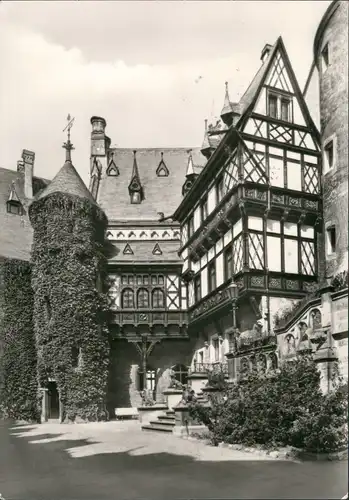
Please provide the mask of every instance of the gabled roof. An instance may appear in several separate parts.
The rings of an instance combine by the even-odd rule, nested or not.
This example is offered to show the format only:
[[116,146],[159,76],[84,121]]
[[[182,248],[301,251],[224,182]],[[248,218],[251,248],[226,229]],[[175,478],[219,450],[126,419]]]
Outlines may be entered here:
[[66,161],[62,168],[59,171],[48,186],[35,198],[37,199],[41,199],[51,194],[60,192],[66,194],[80,197],[81,198],[85,198],[95,204],[95,202],[89,190],[88,190],[80,176],[70,161]]
[[[200,167],[205,163],[205,159],[200,152],[200,148],[147,148],[137,149],[137,164],[144,195],[143,201],[139,204],[131,204],[128,188],[132,174],[134,154],[132,149],[122,149],[116,148],[112,150],[114,161],[119,170],[119,177],[108,177],[103,170],[98,192],[97,201],[108,217],[109,221],[140,220],[158,221],[160,211],[167,215],[171,215],[182,201],[182,186],[185,180],[188,158],[188,150],[192,149],[193,162],[196,173],[201,171]],[[169,172],[169,176],[157,176],[157,170],[162,158]]]
[[279,37],[273,46],[271,46],[268,56],[266,56],[262,64],[246,91],[241,98],[238,104],[229,103],[233,106],[235,112],[242,114],[234,127],[230,127],[221,134],[214,136],[210,136],[210,129],[205,136],[205,145],[207,148],[207,141],[211,146],[213,138],[217,137],[216,149],[203,168],[202,173],[195,181],[190,191],[194,196],[186,196],[174,212],[174,216],[177,220],[182,217],[186,208],[196,201],[201,192],[201,185],[206,182],[210,175],[210,166],[214,163],[217,156],[225,145],[228,137],[240,130],[242,129],[249,115],[253,110],[260,93],[262,87],[270,69],[277,50],[280,50],[282,56],[293,86],[296,97],[307,124],[314,134],[319,144],[320,136],[316,127],[312,119],[300,89],[281,37]]

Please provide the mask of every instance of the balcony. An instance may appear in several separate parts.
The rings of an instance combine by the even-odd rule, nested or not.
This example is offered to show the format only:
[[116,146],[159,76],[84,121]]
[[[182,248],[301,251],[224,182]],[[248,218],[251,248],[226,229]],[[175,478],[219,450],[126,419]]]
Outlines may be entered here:
[[202,363],[194,362],[193,367],[189,369],[188,374],[191,375],[197,375],[201,374],[203,375],[207,375],[210,373],[217,373],[222,372],[226,375],[228,375],[228,364],[226,363],[217,362],[211,363]]
[[146,310],[142,311],[128,310],[121,310],[111,312],[111,318],[110,323],[117,325],[151,325],[149,326],[161,325],[165,326],[174,325],[183,326],[188,324],[188,315],[186,311],[180,310],[169,311],[165,310]]

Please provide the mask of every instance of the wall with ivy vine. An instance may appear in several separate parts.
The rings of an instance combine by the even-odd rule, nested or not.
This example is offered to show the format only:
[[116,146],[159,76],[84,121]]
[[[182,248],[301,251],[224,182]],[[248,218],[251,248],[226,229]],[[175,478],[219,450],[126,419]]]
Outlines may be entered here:
[[4,259],[0,264],[1,281],[0,288],[2,313],[0,319],[0,354],[1,358],[0,365],[1,374],[0,381],[0,403],[4,417],[28,421],[38,421],[40,413],[39,406],[37,375],[37,361],[34,332],[33,317],[33,292],[31,286],[31,268],[28,262],[8,259]]
[[30,208],[29,215],[34,231],[32,254],[33,271],[32,282],[34,293],[34,323],[38,354],[38,373],[40,385],[45,386],[50,378],[56,381],[64,413],[61,418],[74,421],[78,417],[89,422],[106,418],[105,408],[109,365],[109,339],[107,325],[108,304],[107,297],[107,264],[104,249],[107,220],[103,212],[89,200],[61,193],[54,193],[33,203]]

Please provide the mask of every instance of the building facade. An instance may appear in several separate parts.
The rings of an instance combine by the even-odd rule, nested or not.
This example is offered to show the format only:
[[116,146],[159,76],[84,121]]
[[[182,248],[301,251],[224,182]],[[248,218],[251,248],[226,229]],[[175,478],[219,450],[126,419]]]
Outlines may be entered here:
[[[347,72],[348,50],[348,2],[335,0],[327,10],[315,36],[314,60],[305,89],[301,92],[282,38],[262,49],[260,66],[239,102],[231,102],[227,86],[219,122],[205,126],[202,148],[162,148],[130,149],[113,148],[106,132],[106,119],[97,116],[91,117],[90,194],[109,219],[107,231],[110,285],[110,330],[112,341],[108,408],[112,416],[114,409],[141,405],[141,390],[149,389],[158,403],[164,401],[163,393],[175,379],[183,384],[190,383],[198,392],[207,379],[208,371],[219,368],[233,381],[253,368],[269,370],[301,353],[313,353],[323,374],[323,389],[328,391],[332,363],[339,358],[343,375],[347,378],[348,314],[347,300],[348,220],[348,85]],[[27,213],[30,202],[50,182],[33,176],[34,153],[24,150],[16,171],[0,169],[0,211],[4,230],[0,235],[0,256],[29,260],[32,231]]]

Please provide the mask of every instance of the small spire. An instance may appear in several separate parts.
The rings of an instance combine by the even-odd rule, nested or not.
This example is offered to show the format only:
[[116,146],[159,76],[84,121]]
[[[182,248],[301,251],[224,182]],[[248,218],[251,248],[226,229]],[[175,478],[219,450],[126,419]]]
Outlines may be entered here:
[[204,151],[210,148],[210,145],[208,137],[208,119],[205,119],[205,131],[203,143],[201,149],[201,151]]
[[232,112],[232,108],[229,96],[228,82],[226,80],[225,85],[225,96],[224,101],[223,108],[221,112],[221,117]]
[[188,150],[189,157],[188,160],[188,164],[186,173],[186,177],[193,175],[195,175],[194,168],[193,160],[192,155],[192,150]]
[[67,119],[68,124],[67,125],[64,129],[63,131],[64,133],[67,129],[67,142],[64,143],[63,148],[66,149],[66,162],[71,162],[71,150],[74,149],[73,145],[70,140],[70,131],[73,125],[75,118],[71,118],[70,114],[68,114]]

